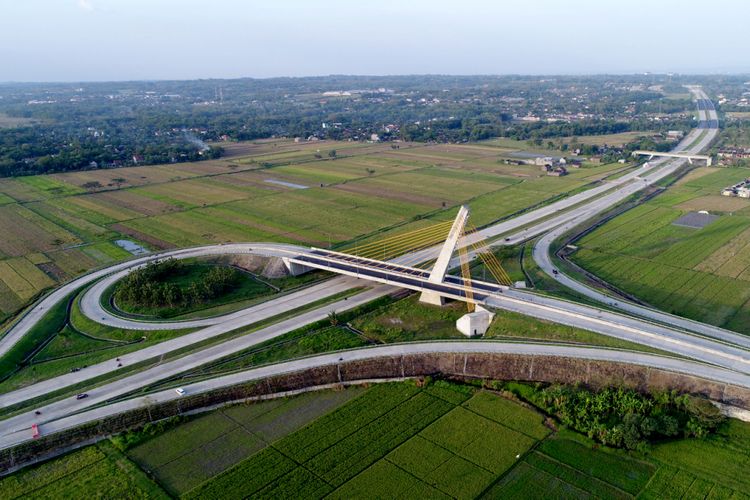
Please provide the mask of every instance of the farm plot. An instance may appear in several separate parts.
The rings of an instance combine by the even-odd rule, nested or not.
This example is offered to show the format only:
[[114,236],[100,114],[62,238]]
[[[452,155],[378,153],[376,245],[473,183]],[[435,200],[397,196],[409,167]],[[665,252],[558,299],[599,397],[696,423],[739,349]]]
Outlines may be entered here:
[[554,193],[524,189],[520,189],[517,184],[509,187],[480,196],[472,200],[468,203],[472,211],[472,221],[477,226],[489,223],[550,199],[554,196]]
[[702,262],[695,266],[695,270],[709,272],[719,275],[731,277],[736,277],[740,276],[750,263],[748,263],[750,252],[750,228],[741,232],[705,258]]
[[263,229],[261,224],[246,223],[243,219],[237,220],[233,218],[223,219],[217,219],[213,216],[218,212],[226,212],[225,210],[207,209],[201,209],[160,216],[131,220],[120,224],[124,231],[130,229],[135,230],[144,241],[160,240],[166,242],[173,247],[181,247],[209,243],[216,243],[234,241],[242,242],[249,241],[291,241],[289,239],[278,236],[272,232]]
[[[617,476],[629,473],[634,464],[637,469],[641,464],[625,457],[621,463],[623,469],[604,479],[602,479],[585,472],[575,465],[564,463],[540,451],[534,451],[528,455],[504,477],[484,494],[482,498],[568,498],[572,499],[585,498],[599,498],[624,499],[631,498],[635,494],[624,490],[608,481],[619,481]],[[612,460],[606,452],[590,450],[592,453],[606,461]],[[580,446],[570,441],[565,441],[565,445]]]
[[365,185],[378,192],[389,193],[392,197],[396,193],[402,193],[401,199],[408,200],[411,194],[433,200],[433,204],[439,204],[444,201],[453,204],[505,187],[508,183],[509,179],[479,172],[471,172],[448,169],[431,168],[417,171],[400,173],[363,180],[355,183],[361,186]]
[[0,498],[81,498],[84,493],[90,498],[169,498],[164,492],[133,464],[106,443],[95,446],[91,446],[23,471],[15,475],[0,479]]
[[67,277],[73,277],[97,266],[97,260],[86,253],[80,248],[71,248],[47,253],[52,260],[56,267],[60,269]]
[[21,182],[20,178],[4,178],[0,180],[0,191],[5,199],[9,198],[14,201],[20,202],[39,201],[50,197],[48,194],[41,191],[26,183]]
[[[748,435],[750,428],[746,422],[732,420],[719,434],[704,440],[680,440],[655,446],[652,453],[654,459],[664,465],[659,469],[666,469],[666,475],[660,470],[662,479],[659,483],[668,484],[672,482],[667,475],[679,472],[684,479],[680,482],[690,487],[690,478],[694,479],[698,478],[711,483],[722,489],[728,489],[747,494],[750,489],[750,480],[744,472],[750,464],[750,455]],[[658,475],[649,485],[648,490],[658,490],[655,485]]]
[[195,180],[188,180],[139,188],[133,191],[138,194],[184,208],[209,205],[244,199],[252,196],[252,192],[248,192],[240,188],[225,184],[221,184],[209,178]]
[[[516,455],[528,449],[536,440],[468,409],[473,408],[520,427],[526,422],[536,429],[531,432],[541,436],[547,431],[539,427],[539,414],[521,407],[513,408],[496,396],[485,392],[474,402],[471,389],[439,383],[423,389],[404,384],[376,386],[339,409],[273,444],[259,453],[189,492],[187,498],[210,498],[229,490],[228,498],[250,496],[264,498],[282,494],[287,497],[320,498],[332,491],[330,498],[350,498],[375,492],[379,494],[425,498],[474,498],[516,461]],[[492,402],[498,402],[501,406],[493,409]]]
[[[150,236],[181,246],[214,241],[260,241],[264,238],[269,238],[273,241],[301,241],[322,245],[348,239],[412,217],[423,211],[424,207],[413,204],[388,202],[378,203],[378,200],[358,195],[323,189],[310,189],[286,192],[253,200],[243,200],[205,209],[198,209],[178,214],[127,221],[122,224]],[[215,219],[216,209],[226,214],[231,212],[231,219]],[[309,214],[317,214],[313,219]]]
[[374,175],[374,169],[367,170],[368,168],[352,162],[347,158],[306,164],[285,166],[272,169],[268,173],[276,176],[280,175],[291,180],[312,186],[316,186],[320,184],[335,184],[369,176]]
[[182,208],[162,200],[158,200],[148,196],[140,194],[132,188],[126,190],[110,191],[97,193],[90,195],[90,199],[95,203],[113,207],[118,210],[124,209],[131,213],[134,212],[142,216],[153,216],[178,211]]
[[[743,217],[723,217],[703,228],[690,233],[677,235],[669,230],[652,233],[645,244],[655,246],[654,237],[660,242],[671,240],[669,247],[660,253],[654,260],[663,263],[675,263],[681,267],[690,269],[694,268],[737,235],[750,227],[750,219]],[[663,237],[662,232],[666,232],[671,236]]]
[[609,484],[632,495],[637,495],[648,483],[656,468],[653,464],[630,459],[623,455],[600,452],[577,442],[566,439],[551,439],[543,442],[539,448],[540,452],[558,462],[569,466],[589,476]]
[[181,425],[128,451],[128,455],[143,467],[147,468],[167,490],[176,494],[181,494],[232,467],[251,455],[266,447],[269,442],[279,439],[297,430],[316,418],[344,404],[365,392],[359,388],[351,388],[344,391],[307,394],[288,399],[278,399],[247,405],[239,405],[223,409]]
[[[379,156],[364,156],[359,155],[332,160],[273,168],[267,172],[274,175],[280,175],[314,186],[321,184],[337,184],[357,179],[397,173],[430,166],[430,164],[418,164],[414,162],[400,162],[383,158]],[[259,172],[260,176],[266,172]]]
[[515,463],[516,455],[523,454],[536,440],[459,406],[419,434],[424,438],[448,450],[452,453],[480,467],[497,475],[508,469]]
[[61,227],[22,206],[10,205],[0,206],[0,234],[6,235],[0,241],[0,253],[9,256],[22,256],[30,253],[50,251],[64,246],[77,244],[83,242],[78,237]]
[[564,193],[582,186],[586,184],[586,181],[569,176],[560,177],[544,176],[527,179],[523,182],[516,185],[519,189],[527,189],[546,192],[552,194],[557,194]]
[[438,164],[451,162],[472,160],[490,156],[497,153],[484,149],[468,148],[463,148],[450,145],[431,145],[427,146],[417,147],[406,149],[400,149],[390,152],[391,157],[401,157],[407,159],[413,159],[421,161],[426,161]]
[[[275,139],[263,139],[251,141],[233,142],[224,142],[217,144],[224,149],[224,154],[222,158],[231,158],[269,153],[275,150],[296,147],[292,139]],[[205,163],[200,161],[198,164]]]
[[516,403],[500,398],[488,392],[479,392],[462,405],[467,409],[482,416],[540,441],[549,435],[551,431],[543,423],[542,415],[533,410],[524,407]]
[[54,281],[37,267],[25,258],[15,258],[0,261],[0,280],[23,302],[29,299],[45,288],[54,285]]
[[[292,232],[313,241],[323,242],[329,239],[334,242],[370,232],[376,229],[409,219],[425,211],[426,207],[415,203],[390,201],[327,189],[310,189],[285,193],[271,197],[265,197],[255,201],[251,205],[247,202],[235,202],[226,206],[236,210],[245,210],[248,220],[263,223]],[[317,214],[312,220],[310,214]]]
[[750,487],[746,474],[740,472],[748,467],[750,427],[747,423],[732,420],[716,435],[703,439],[684,439],[654,445],[645,461],[605,447],[594,448],[586,438],[564,431],[558,436],[546,440],[486,492],[483,498],[630,498],[634,497],[648,499],[675,498],[743,498]]
[[14,203],[17,201],[15,200],[9,196],[1,192],[0,193],[0,205],[4,205]]
[[78,194],[83,192],[82,189],[66,181],[50,176],[40,175],[38,176],[26,176],[17,178],[18,182],[30,187],[37,192],[42,193],[44,198],[55,196],[62,196]]
[[54,199],[46,202],[47,204],[63,210],[73,215],[98,225],[105,225],[142,216],[139,212],[122,207],[118,207],[104,201],[93,196],[84,196],[86,195]]
[[686,201],[678,205],[677,208],[687,211],[697,211],[704,210],[714,212],[736,212],[741,210],[750,208],[750,203],[747,199],[736,197],[728,197],[716,194],[712,195],[699,196]]
[[25,204],[25,207],[78,237],[81,241],[92,241],[115,238],[118,234],[101,225],[94,223],[78,215],[51,203],[58,200],[66,200],[70,198],[51,199],[47,202],[37,202]]
[[177,181],[198,176],[180,165],[157,165],[159,166],[126,167],[122,168],[86,171],[51,175],[50,177],[64,181],[79,187],[82,191],[93,192],[169,182]]
[[489,157],[458,164],[459,168],[467,170],[480,171],[488,173],[511,177],[519,181],[523,179],[537,178],[544,175],[537,166],[524,164],[518,165],[512,163],[508,163],[501,158]]
[[[724,215],[703,228],[697,229],[673,226],[672,222],[683,213],[675,208],[684,202],[684,197],[676,191],[664,197],[660,196],[615,218],[579,240],[579,250],[572,256],[575,261],[601,278],[655,306],[670,312],[721,326],[737,328],[742,332],[750,331],[739,319],[747,317],[743,312],[750,297],[750,240],[750,218],[739,215]],[[714,174],[696,178],[693,182],[707,182]]]
[[725,187],[735,184],[745,179],[750,176],[750,169],[744,168],[710,168],[712,173],[691,179],[685,182],[682,186],[699,190],[708,194],[715,194]]
[[273,152],[234,159],[233,162],[242,165],[255,164],[267,167],[285,165],[295,163],[313,162],[321,160],[327,155],[330,150],[337,149],[335,144],[328,143],[321,144],[316,147],[312,147],[308,145],[300,146],[293,149],[286,149],[282,151]]

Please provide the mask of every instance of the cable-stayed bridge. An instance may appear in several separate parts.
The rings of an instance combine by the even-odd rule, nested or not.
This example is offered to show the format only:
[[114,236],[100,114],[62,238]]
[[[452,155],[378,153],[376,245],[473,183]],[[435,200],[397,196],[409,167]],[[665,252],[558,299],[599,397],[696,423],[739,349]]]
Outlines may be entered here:
[[[476,304],[482,304],[490,295],[504,292],[513,283],[482,237],[479,237],[475,227],[469,224],[469,208],[463,205],[453,221],[441,222],[405,233],[366,243],[353,245],[345,252],[313,248],[308,252],[292,257],[285,257],[284,261],[291,272],[296,274],[312,268],[324,270],[421,292],[421,301],[438,305],[446,298],[467,302],[469,312],[473,312]],[[471,277],[470,257],[478,257],[496,282],[479,281]],[[456,252],[459,256],[460,276],[446,274],[455,262],[453,256]],[[425,258],[435,253],[419,251],[436,247],[441,244],[437,258]]]

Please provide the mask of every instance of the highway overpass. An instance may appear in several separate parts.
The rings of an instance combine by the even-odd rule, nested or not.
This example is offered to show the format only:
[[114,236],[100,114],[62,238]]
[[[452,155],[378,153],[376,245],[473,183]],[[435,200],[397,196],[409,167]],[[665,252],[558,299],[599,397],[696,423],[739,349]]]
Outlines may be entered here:
[[706,161],[707,166],[712,166],[712,160],[711,156],[705,155],[687,153],[677,152],[662,152],[643,150],[637,150],[632,153],[633,156],[649,156],[649,160],[655,157],[666,157],[686,159],[691,163],[695,160],[701,160]]

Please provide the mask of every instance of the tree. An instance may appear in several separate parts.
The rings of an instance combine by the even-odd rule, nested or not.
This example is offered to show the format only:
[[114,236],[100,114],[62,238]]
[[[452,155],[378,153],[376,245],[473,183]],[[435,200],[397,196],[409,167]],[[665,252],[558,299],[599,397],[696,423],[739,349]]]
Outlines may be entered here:
[[328,319],[332,327],[333,326],[338,326],[339,322],[339,318],[337,313],[335,312],[337,311],[330,311],[328,314]]
[[335,159],[337,157],[337,153],[335,149],[329,151],[328,154],[329,157]]

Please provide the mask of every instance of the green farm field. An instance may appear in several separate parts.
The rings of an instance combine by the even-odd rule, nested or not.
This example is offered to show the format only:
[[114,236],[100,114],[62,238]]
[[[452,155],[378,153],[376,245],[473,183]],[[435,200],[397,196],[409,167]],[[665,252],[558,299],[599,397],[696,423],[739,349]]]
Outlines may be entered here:
[[398,498],[614,498],[743,498],[750,485],[744,472],[750,460],[750,424],[731,419],[709,437],[656,443],[643,452],[627,452],[598,445],[584,436],[561,428],[527,405],[486,390],[439,381],[419,386],[412,383],[383,384],[314,393],[228,407],[181,421],[173,421],[151,431],[133,431],[0,479],[0,498],[49,498],[62,491],[67,498],[87,498],[101,494],[109,497],[122,495],[145,498]]
[[[648,202],[611,220],[577,242],[579,249],[572,257],[576,263],[616,286],[663,310],[745,333],[750,333],[750,201],[743,199],[718,196],[722,188],[750,176],[750,169],[715,169],[703,167],[696,169],[667,191]],[[705,209],[719,218],[701,229],[672,225],[675,220],[686,213]]]
[[[132,257],[114,242],[121,239],[130,240],[154,250],[211,243],[272,241],[324,246],[360,240],[386,229],[408,230],[428,220],[445,220],[459,204],[467,203],[474,209],[473,224],[483,224],[564,195],[623,168],[619,164],[580,169],[563,178],[546,177],[534,166],[505,165],[501,158],[506,149],[486,144],[438,145],[403,143],[396,149],[389,144],[340,142],[295,143],[287,140],[227,144],[224,158],[195,163],[96,170],[40,176],[0,179],[0,230],[5,236],[0,243],[0,322],[14,314],[41,292],[90,270]],[[335,149],[336,159],[328,155]]]

